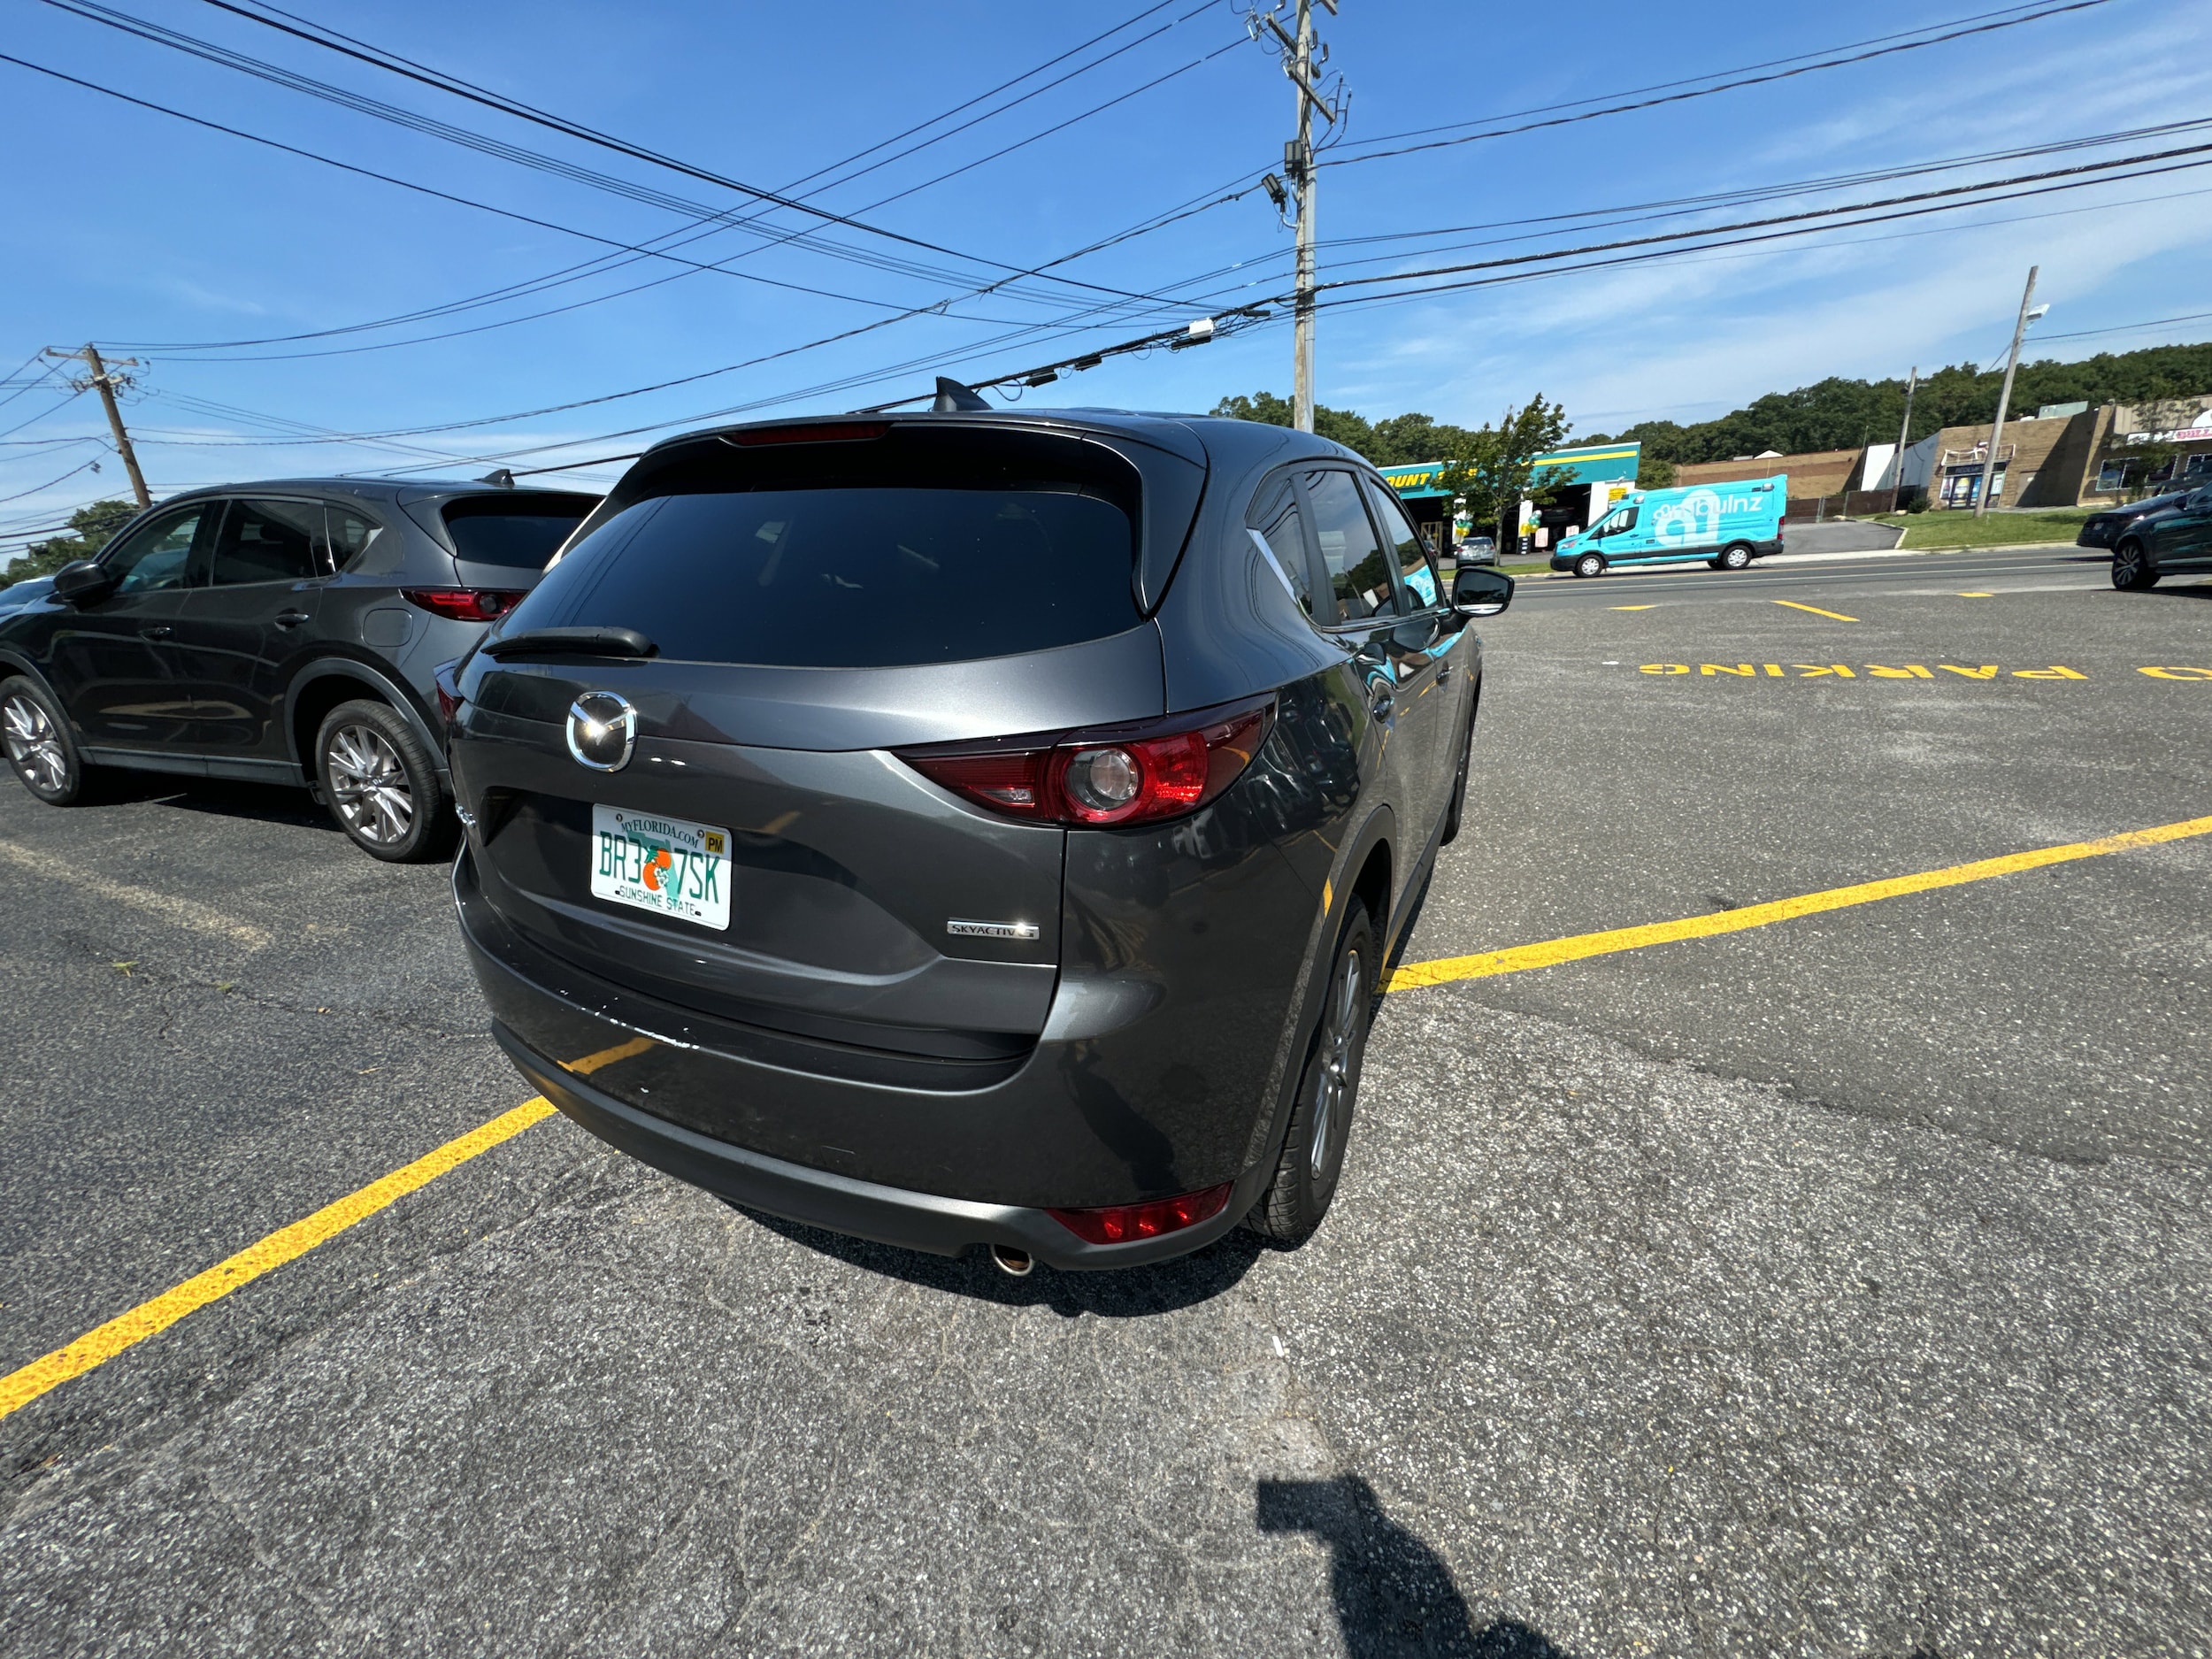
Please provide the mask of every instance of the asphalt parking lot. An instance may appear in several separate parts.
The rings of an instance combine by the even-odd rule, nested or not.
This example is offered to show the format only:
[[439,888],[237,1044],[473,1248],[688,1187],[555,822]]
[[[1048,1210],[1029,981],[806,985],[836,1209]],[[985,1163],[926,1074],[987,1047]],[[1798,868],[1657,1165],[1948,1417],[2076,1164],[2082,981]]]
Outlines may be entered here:
[[[1293,1255],[1240,1235],[1163,1270],[1021,1279],[751,1218],[612,1153],[555,1116],[0,1417],[0,1652],[31,1654],[1344,1653],[1355,1655],[2201,1654],[2212,1647],[2212,834],[2193,833],[1744,928],[1394,991],[1379,1013],[1343,1187],[1320,1235]],[[1724,911],[2212,815],[2212,581],[2114,594],[2100,565],[2063,548],[1531,582],[1493,624],[1467,828],[1440,860],[1406,964]],[[521,1102],[527,1093],[483,1033],[438,871],[374,865],[296,795],[205,787],[52,812],[7,784],[0,807],[0,1373],[12,1372]]]

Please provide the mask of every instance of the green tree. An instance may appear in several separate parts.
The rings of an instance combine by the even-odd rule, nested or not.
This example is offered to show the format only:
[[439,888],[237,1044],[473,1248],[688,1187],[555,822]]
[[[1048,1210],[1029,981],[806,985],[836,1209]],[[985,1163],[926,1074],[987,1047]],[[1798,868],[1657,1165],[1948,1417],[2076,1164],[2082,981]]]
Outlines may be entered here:
[[[1417,411],[1371,422],[1355,412],[1316,405],[1316,432],[1354,450],[1379,467],[1432,463],[1466,451],[1473,435],[1465,428],[1440,422]],[[1248,396],[1240,395],[1222,398],[1210,411],[1213,416],[1249,420],[1288,427],[1294,423],[1290,402],[1269,391],[1261,391]]]
[[1508,408],[1498,424],[1462,434],[1465,441],[1457,453],[1449,455],[1436,484],[1465,500],[1469,519],[1476,526],[1494,525],[1501,548],[1517,533],[1518,504],[1525,497],[1541,501],[1568,482],[1563,472],[1548,486],[1537,480],[1536,457],[1560,447],[1571,428],[1562,407],[1538,394],[1519,409]]
[[1649,490],[1672,488],[1676,484],[1677,472],[1674,462],[1655,456],[1647,449],[1640,453],[1636,485],[1639,489]]
[[[1733,459],[1766,452],[1795,453],[1859,447],[1870,438],[1886,442],[1898,431],[1904,411],[1904,380],[1870,381],[1832,377],[1791,391],[1770,393],[1715,419],[1685,426],[1667,419],[1642,422],[1613,434],[1596,434],[1586,442],[1640,442],[1647,457],[1681,464]],[[2040,406],[2074,402],[2128,404],[2212,393],[2212,343],[2152,348],[2069,362],[2044,360],[2020,365],[2010,406],[2016,419]],[[1985,373],[1977,364],[1963,364],[1939,369],[1922,379],[1915,399],[1909,443],[1948,426],[1992,422],[2003,377],[2001,366]]]
[[0,571],[0,587],[53,572],[67,563],[93,557],[140,511],[129,501],[108,498],[76,510],[70,517],[71,534],[29,544],[24,555]]
[[[1340,443],[1373,461],[1376,434],[1368,421],[1356,413],[1316,404],[1315,428],[1317,434]],[[1288,401],[1265,390],[1248,396],[1238,396],[1222,399],[1210,412],[1215,415],[1289,427],[1294,424],[1294,408]]]

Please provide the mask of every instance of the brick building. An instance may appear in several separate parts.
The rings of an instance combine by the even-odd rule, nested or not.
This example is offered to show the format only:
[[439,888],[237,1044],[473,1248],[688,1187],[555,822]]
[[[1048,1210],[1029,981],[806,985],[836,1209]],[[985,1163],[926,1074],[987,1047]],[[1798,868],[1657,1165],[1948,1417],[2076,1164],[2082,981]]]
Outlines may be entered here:
[[[2037,416],[2006,422],[1999,449],[1992,505],[2025,508],[2112,504],[2133,492],[2212,481],[2212,394],[2133,405],[2071,406],[2039,411]],[[1901,471],[1905,487],[1927,490],[1932,508],[1971,508],[1975,503],[1993,427],[1985,423],[1947,427],[1909,448]],[[2143,442],[2168,445],[2177,452],[2171,463],[2140,477],[2142,466],[2112,452]]]

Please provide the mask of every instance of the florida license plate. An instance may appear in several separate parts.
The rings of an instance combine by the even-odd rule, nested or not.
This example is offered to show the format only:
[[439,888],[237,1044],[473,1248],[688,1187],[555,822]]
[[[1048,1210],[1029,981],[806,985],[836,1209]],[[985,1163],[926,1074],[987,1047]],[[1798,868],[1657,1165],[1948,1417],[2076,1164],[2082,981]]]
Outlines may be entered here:
[[591,892],[595,897],[725,931],[730,922],[729,838],[725,829],[620,808],[594,804]]

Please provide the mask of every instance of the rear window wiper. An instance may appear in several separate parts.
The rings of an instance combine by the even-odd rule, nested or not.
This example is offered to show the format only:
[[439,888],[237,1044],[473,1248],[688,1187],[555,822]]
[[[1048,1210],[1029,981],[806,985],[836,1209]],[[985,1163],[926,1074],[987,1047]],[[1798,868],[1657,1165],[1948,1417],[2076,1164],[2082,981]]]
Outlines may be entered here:
[[658,647],[638,630],[618,627],[572,626],[526,629],[503,637],[486,641],[480,648],[483,654],[496,660],[512,657],[547,655],[583,655],[641,658],[655,657]]

